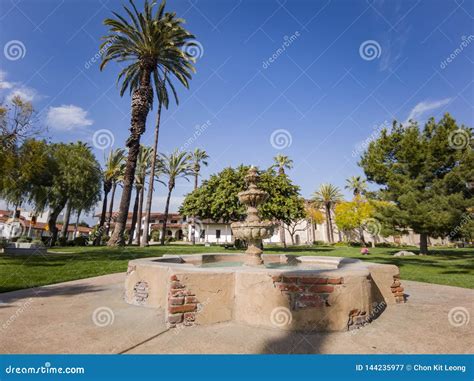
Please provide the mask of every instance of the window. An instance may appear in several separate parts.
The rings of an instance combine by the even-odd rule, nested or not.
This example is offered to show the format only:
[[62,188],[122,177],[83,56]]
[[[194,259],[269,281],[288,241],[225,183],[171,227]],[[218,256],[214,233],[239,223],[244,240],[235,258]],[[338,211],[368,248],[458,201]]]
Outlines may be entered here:
[[200,233],[200,238],[203,239],[205,238],[205,230],[201,230]]
[[217,229],[216,232],[216,239],[220,239],[221,235],[221,230]]
[[164,223],[164,220],[159,220],[159,223],[162,223],[160,224]]
[[172,224],[176,224],[177,222],[177,220],[171,220],[171,222]]

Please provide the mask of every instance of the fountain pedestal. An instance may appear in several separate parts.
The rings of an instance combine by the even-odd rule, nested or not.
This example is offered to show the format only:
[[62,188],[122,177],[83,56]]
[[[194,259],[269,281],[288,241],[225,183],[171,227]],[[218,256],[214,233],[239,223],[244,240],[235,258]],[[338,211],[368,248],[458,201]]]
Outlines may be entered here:
[[250,266],[258,266],[263,264],[262,256],[262,243],[263,239],[272,237],[274,229],[274,224],[269,221],[261,221],[258,211],[258,206],[265,202],[268,198],[268,193],[258,188],[257,185],[259,178],[257,171],[255,167],[251,167],[245,177],[248,189],[238,194],[239,201],[247,207],[247,216],[244,222],[233,222],[231,226],[235,238],[245,240],[247,244],[246,256],[244,264]]

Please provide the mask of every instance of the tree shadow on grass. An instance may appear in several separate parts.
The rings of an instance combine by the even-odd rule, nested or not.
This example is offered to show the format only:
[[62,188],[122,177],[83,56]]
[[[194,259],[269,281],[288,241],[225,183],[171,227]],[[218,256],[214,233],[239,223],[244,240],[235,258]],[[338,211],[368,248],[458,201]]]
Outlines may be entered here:
[[23,299],[27,299],[41,297],[64,296],[69,296],[80,295],[88,293],[94,293],[103,291],[105,288],[88,285],[52,285],[48,286],[44,286],[14,291],[10,288],[0,287],[0,306],[4,303],[13,303],[18,300]]

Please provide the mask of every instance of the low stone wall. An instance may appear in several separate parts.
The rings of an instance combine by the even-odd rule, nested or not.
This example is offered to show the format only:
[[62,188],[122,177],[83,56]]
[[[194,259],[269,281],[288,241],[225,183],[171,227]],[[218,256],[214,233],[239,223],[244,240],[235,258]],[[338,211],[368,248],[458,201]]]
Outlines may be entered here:
[[[321,264],[332,268],[301,270],[283,270],[261,267],[199,267],[203,262],[207,264],[211,257],[203,261],[200,255],[191,255],[169,259],[138,259],[130,262],[125,287],[125,300],[129,303],[164,310],[166,322],[169,327],[184,327],[234,321],[245,324],[286,330],[323,331],[341,331],[359,328],[371,322],[390,304],[399,303],[405,300],[399,277],[399,271],[396,266],[375,264],[358,261],[342,261],[333,265],[329,259],[321,258]],[[239,255],[212,255],[212,260],[230,262],[239,259]],[[286,260],[280,256],[275,256],[271,261]]]
[[47,249],[44,245],[40,245],[33,243],[22,242],[20,243],[9,243],[4,249],[4,255],[19,256],[42,255],[47,254]]

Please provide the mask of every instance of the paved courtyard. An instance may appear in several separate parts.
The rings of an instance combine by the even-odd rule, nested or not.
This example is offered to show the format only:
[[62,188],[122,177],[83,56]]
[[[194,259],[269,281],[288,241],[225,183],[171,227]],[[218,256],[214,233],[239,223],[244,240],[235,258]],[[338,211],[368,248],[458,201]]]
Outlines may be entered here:
[[370,353],[473,353],[474,332],[470,318],[474,313],[474,290],[409,281],[402,281],[409,296],[407,303],[388,307],[379,318],[361,329],[352,332],[303,334],[232,324],[221,324],[209,327],[194,327],[166,330],[162,311],[127,305],[123,300],[123,286],[125,274],[121,273],[14,292],[0,294],[0,353]]

